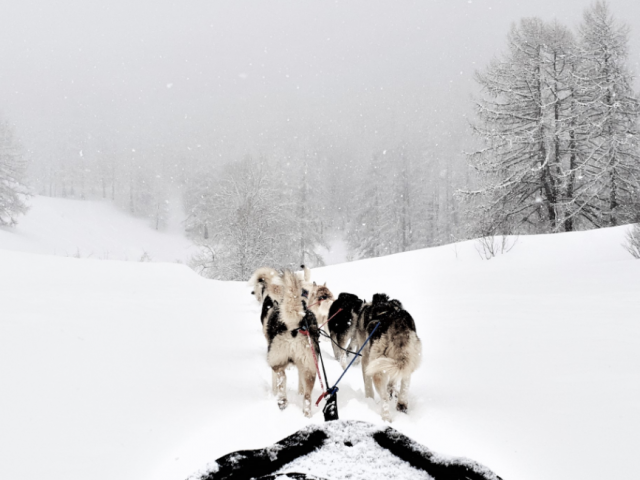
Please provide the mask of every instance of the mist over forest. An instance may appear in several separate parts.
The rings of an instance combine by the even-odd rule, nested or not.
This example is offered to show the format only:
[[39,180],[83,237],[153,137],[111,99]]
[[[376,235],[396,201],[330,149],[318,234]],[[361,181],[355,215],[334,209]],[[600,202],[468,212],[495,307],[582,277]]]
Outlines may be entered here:
[[[603,2],[534,0],[526,2],[499,0],[364,2],[227,1],[182,3],[141,1],[94,4],[73,0],[52,3],[32,0],[2,6],[0,18],[0,59],[4,67],[0,79],[0,195],[6,212],[0,212],[0,224],[14,224],[25,211],[25,194],[92,200],[107,199],[161,231],[174,204],[183,209],[185,233],[203,250],[193,261],[194,268],[212,278],[242,280],[258,266],[323,265],[319,249],[338,236],[349,246],[349,259],[373,257],[481,236],[571,231],[640,221],[640,150],[638,140],[638,73],[640,69],[640,2],[629,0]],[[604,40],[588,35],[599,19],[610,19],[611,35]],[[509,96],[536,83],[537,94]]]

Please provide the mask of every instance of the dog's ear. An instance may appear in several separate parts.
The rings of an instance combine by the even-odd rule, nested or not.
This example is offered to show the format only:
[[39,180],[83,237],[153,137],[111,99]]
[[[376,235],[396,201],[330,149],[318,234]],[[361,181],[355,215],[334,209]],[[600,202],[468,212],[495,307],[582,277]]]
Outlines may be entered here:
[[314,280],[313,285],[314,287],[318,285],[316,283]]
[[326,287],[326,282],[322,285],[325,287]]

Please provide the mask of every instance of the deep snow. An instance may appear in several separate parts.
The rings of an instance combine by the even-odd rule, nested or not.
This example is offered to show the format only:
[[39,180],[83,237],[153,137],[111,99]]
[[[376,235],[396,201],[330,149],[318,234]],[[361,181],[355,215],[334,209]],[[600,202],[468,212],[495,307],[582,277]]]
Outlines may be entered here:
[[[259,307],[243,283],[206,281],[181,264],[97,261],[14,251],[16,243],[28,247],[15,231],[3,230],[0,236],[0,293],[2,300],[0,327],[0,478],[22,480],[49,479],[183,480],[230,451],[265,447],[309,424],[323,422],[321,410],[314,407],[312,419],[303,418],[293,369],[290,373],[288,410],[280,412],[270,392],[271,375],[265,361],[266,344],[260,330]],[[489,261],[481,260],[474,241],[313,270],[314,279],[327,283],[334,292],[348,291],[366,298],[381,290],[401,300],[415,319],[423,345],[423,362],[412,383],[409,416],[394,412],[392,426],[438,453],[476,459],[506,480],[634,478],[640,441],[640,322],[640,264],[621,247],[626,227],[548,236],[520,237],[512,251]],[[382,424],[378,404],[364,398],[360,371],[354,369],[341,381],[339,397],[340,417]],[[341,370],[324,343],[330,378],[337,379]],[[55,221],[50,232],[36,232],[42,238],[71,235],[55,231]],[[99,230],[102,216],[96,214],[94,223],[82,227]]]

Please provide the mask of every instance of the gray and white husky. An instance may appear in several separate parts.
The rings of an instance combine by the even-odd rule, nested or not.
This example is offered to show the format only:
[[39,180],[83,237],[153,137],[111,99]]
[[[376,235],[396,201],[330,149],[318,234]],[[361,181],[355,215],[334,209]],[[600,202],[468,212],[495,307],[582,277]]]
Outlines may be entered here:
[[397,396],[396,410],[407,413],[408,407],[408,392],[412,373],[419,367],[421,360],[421,342],[417,335],[414,320],[398,300],[390,300],[386,294],[375,294],[371,302],[364,305],[359,314],[356,329],[357,344],[362,345],[369,335],[373,334],[362,351],[362,367],[366,398],[374,398],[373,385],[380,396],[382,404],[382,420],[391,421],[390,412],[390,399],[396,395],[397,383],[401,383]]

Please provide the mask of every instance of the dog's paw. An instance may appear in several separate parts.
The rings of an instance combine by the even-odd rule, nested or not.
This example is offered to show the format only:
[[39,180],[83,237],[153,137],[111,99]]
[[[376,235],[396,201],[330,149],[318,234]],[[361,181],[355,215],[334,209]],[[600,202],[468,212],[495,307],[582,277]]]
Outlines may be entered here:
[[303,413],[305,417],[310,418],[311,416],[311,401],[308,399],[304,399],[303,404]]
[[404,403],[399,402],[398,404],[397,402],[396,408],[399,412],[406,413],[408,413],[408,405]]
[[282,410],[284,410],[288,405],[288,400],[285,398],[283,398],[278,400],[278,407]]
[[381,416],[383,421],[391,423],[391,418],[389,410],[389,403],[383,400],[382,405],[381,412]]
[[397,393],[394,388],[390,387],[389,386],[388,393],[390,402],[391,401],[397,398]]

